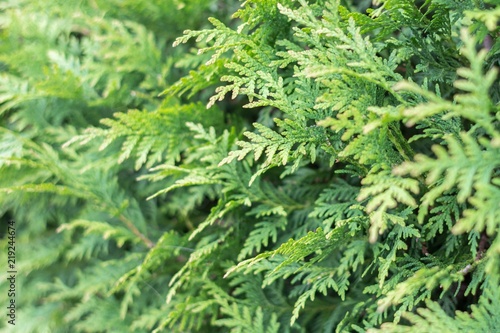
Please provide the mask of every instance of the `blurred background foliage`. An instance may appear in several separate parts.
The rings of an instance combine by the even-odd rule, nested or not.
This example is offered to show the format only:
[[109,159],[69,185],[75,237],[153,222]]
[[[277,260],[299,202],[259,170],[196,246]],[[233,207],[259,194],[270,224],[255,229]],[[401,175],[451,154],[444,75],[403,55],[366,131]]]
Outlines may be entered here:
[[[0,324],[9,332],[150,332],[165,315],[165,287],[170,277],[182,267],[188,248],[172,246],[167,256],[173,258],[155,272],[143,272],[149,276],[132,289],[112,294],[108,293],[121,276],[142,263],[153,242],[162,236],[176,239],[172,242],[182,244],[191,225],[185,213],[197,206],[203,212],[204,195],[188,196],[167,203],[164,199],[144,200],[159,189],[149,183],[136,180],[147,168],[126,158],[133,152],[120,148],[124,140],[113,142],[108,149],[98,149],[102,142],[62,147],[64,143],[78,135],[87,127],[102,128],[101,120],[131,109],[125,128],[140,135],[145,124],[135,122],[143,112],[155,114],[154,131],[149,131],[141,146],[148,145],[154,157],[149,167],[163,158],[177,160],[190,143],[181,128],[187,120],[218,126],[224,121],[221,110],[207,112],[201,104],[181,106],[178,99],[158,96],[164,89],[188,72],[182,63],[189,62],[192,44],[173,49],[172,42],[187,28],[202,29],[208,24],[207,18],[214,15],[230,24],[230,15],[239,4],[235,1],[180,0],[81,0],[32,1],[15,0],[0,2],[0,158],[0,212],[2,223],[14,219],[17,227],[17,321],[15,327],[5,327],[5,319]],[[2,278],[0,302],[5,305],[8,285]],[[6,248],[7,239],[2,238],[2,248]],[[6,263],[6,254],[3,250],[1,260]]]

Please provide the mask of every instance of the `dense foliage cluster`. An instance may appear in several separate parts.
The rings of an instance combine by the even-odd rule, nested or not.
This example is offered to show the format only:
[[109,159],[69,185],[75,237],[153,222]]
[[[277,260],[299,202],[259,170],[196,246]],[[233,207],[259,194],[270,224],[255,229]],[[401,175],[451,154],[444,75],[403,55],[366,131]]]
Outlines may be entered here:
[[[69,1],[11,0],[0,3],[0,213],[3,225],[12,220],[17,222],[17,321],[14,327],[1,322],[6,332],[492,332],[500,330],[500,94],[498,68],[500,60],[500,7],[495,0],[361,0],[248,0],[242,3],[226,0],[73,0]],[[7,282],[0,281],[0,304],[6,304]],[[9,240],[2,234],[2,249]],[[0,262],[7,262],[4,250]]]

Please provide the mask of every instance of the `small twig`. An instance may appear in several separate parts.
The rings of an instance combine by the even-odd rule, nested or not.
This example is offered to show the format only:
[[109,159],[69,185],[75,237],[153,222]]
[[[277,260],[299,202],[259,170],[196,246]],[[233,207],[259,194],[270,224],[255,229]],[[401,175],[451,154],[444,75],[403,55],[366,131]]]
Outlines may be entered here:
[[490,35],[486,35],[483,42],[483,47],[488,51],[490,51],[494,43],[492,37]]
[[185,221],[185,223],[189,230],[192,231],[195,229],[194,226],[190,220],[189,217],[186,216]]
[[463,275],[464,275],[468,274],[473,268],[474,267],[470,264],[469,264],[459,272]]
[[487,245],[487,243],[489,240],[487,235],[483,232],[481,235],[480,241],[478,245],[478,251],[475,260],[478,261],[482,258],[483,255]]
[[148,248],[153,248],[156,244],[138,230],[133,223],[122,214],[120,214],[119,217],[120,221],[121,221],[126,225],[129,230],[137,236],[145,243]]
[[420,238],[416,238],[416,241],[420,243],[421,244],[421,248],[422,254],[426,255],[424,256],[429,256],[430,254],[427,247],[427,242],[426,244],[425,240],[421,240]]

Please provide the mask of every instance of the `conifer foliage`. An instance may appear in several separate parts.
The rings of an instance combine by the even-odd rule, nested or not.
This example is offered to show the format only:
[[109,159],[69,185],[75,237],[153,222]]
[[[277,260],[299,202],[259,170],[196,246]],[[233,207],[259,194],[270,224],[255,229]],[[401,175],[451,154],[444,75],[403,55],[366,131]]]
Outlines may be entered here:
[[[14,219],[17,225],[17,325],[2,322],[4,331],[15,332],[492,332],[500,330],[500,26],[500,7],[495,0],[360,1],[320,0],[174,1],[12,1],[0,4],[0,193],[2,224]],[[7,304],[7,281],[0,281],[0,302]],[[2,233],[1,246],[6,249],[7,239]]]

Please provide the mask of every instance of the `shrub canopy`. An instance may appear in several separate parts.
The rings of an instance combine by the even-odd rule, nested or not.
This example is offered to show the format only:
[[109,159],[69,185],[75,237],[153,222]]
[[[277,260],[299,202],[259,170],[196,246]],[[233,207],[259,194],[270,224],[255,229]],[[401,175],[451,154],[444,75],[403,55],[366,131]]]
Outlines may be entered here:
[[[2,320],[3,329],[10,332],[451,332],[495,332],[500,326],[500,97],[498,69],[500,57],[500,6],[497,1],[407,0],[353,1],[345,0],[249,0],[245,2],[192,0],[9,1],[0,4],[0,213],[3,225],[16,221],[16,326]],[[0,281],[0,304],[8,304],[9,280]],[[8,234],[2,231],[2,250],[9,246]],[[7,251],[1,251],[1,262],[7,263]]]

